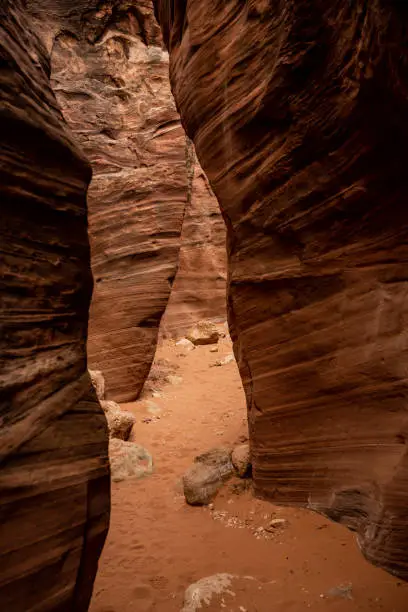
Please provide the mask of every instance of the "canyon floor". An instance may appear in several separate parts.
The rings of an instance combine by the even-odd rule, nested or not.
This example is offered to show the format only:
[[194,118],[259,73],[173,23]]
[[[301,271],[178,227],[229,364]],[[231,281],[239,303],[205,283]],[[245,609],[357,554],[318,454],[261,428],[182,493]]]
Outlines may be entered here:
[[[215,447],[235,445],[246,433],[244,395],[235,361],[213,368],[214,363],[233,352],[229,339],[219,341],[219,352],[211,352],[212,346],[201,346],[183,355],[172,341],[164,341],[157,350],[155,375],[139,402],[121,405],[136,415],[134,440],[148,449],[154,457],[154,473],[142,479],[112,483],[112,509],[110,530],[101,561],[90,612],[192,612],[196,610],[251,612],[302,612],[309,609],[318,612],[343,612],[366,611],[406,612],[408,608],[408,585],[367,563],[360,554],[354,535],[342,527],[306,510],[278,507],[253,498],[250,481],[232,479],[214,501],[213,507],[190,507],[184,501],[181,477],[196,455]],[[226,588],[200,605],[183,605],[185,590],[194,582],[216,574],[224,574],[219,578]],[[278,528],[269,527],[274,518],[286,519]],[[172,373],[165,381],[165,369]]]

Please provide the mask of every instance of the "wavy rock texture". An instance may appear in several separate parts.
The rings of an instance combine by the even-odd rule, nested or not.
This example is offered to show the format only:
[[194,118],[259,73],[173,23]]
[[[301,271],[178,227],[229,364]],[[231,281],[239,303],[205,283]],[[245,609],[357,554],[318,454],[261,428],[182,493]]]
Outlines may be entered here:
[[2,309],[0,380],[1,397],[0,462],[0,608],[12,612],[32,612],[72,610],[83,612],[87,609],[99,556],[106,534],[109,517],[109,488],[106,423],[87,374],[85,342],[92,283],[86,220],[86,190],[91,174],[89,166],[68,135],[49,84],[49,63],[46,48],[32,30],[32,22],[24,14],[20,0],[2,1],[0,9],[0,124],[1,128],[0,199],[2,209],[0,231]]
[[156,0],[156,9],[171,56],[171,77],[173,90],[182,119],[227,220],[229,257],[228,316],[248,403],[255,484],[258,494],[279,502],[309,506],[356,529],[363,553],[373,562],[408,580],[408,439],[407,382],[408,178],[405,152],[408,135],[408,53],[405,41],[408,13],[401,3],[382,0],[326,1],[210,0]]
[[[93,177],[88,196],[93,273],[96,281],[90,316],[88,355],[91,367],[103,370],[106,379],[108,396],[118,401],[131,401],[138,396],[154,356],[160,321],[168,301],[174,276],[179,269],[174,298],[168,308],[168,327],[173,330],[185,329],[194,317],[202,313],[223,314],[225,307],[223,245],[224,225],[215,199],[201,170],[197,167],[191,192],[191,157],[173,100],[168,79],[168,53],[163,50],[160,31],[154,18],[152,2],[148,0],[112,0],[101,3],[77,2],[73,11],[59,1],[61,27],[48,36],[52,47],[52,85],[64,115],[92,164]],[[179,267],[180,233],[184,244]],[[182,232],[183,217],[188,200],[189,206]],[[188,298],[188,306],[181,307],[183,298]],[[214,245],[202,244],[209,239],[214,239]],[[201,237],[198,225],[204,225]],[[48,8],[57,4],[49,0]],[[45,13],[37,10],[40,19]]]
[[207,178],[197,160],[194,149],[190,147],[192,162],[191,191],[183,222],[178,269],[164,316],[161,323],[161,331],[164,336],[178,338],[186,334],[195,322],[203,319],[226,318],[226,237],[225,225],[220,212],[217,200],[213,194]]
[[154,16],[151,2],[140,0],[132,1],[112,0],[102,3],[77,2],[75,8],[77,19],[67,10],[63,29],[55,32],[52,45],[52,85],[64,115],[92,164],[93,177],[88,196],[92,265],[95,287],[90,314],[88,353],[90,367],[104,371],[107,396],[121,402],[137,399],[153,360],[161,316],[166,307],[177,268],[183,217],[187,201],[188,185],[185,136],[176,111],[168,80],[168,53],[162,49],[160,31]]

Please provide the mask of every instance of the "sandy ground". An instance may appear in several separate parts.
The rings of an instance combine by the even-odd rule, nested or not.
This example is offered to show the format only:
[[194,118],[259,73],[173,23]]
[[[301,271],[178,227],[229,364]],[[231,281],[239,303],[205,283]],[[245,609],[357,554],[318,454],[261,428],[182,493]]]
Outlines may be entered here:
[[[102,556],[90,612],[180,612],[183,608],[184,593],[189,585],[205,577],[226,572],[227,590],[212,598],[198,610],[250,612],[302,612],[309,609],[318,612],[346,612],[363,611],[408,612],[408,585],[373,567],[362,558],[353,535],[344,528],[308,511],[278,507],[253,498],[249,481],[233,480],[219,494],[212,508],[189,507],[184,500],[180,479],[196,455],[214,447],[234,445],[246,431],[244,396],[236,364],[210,367],[215,361],[231,353],[231,344],[223,338],[218,353],[210,352],[210,346],[202,346],[181,357],[174,343],[166,342],[159,348],[156,358],[162,365],[166,359],[174,373],[169,384],[158,375],[141,401],[121,406],[136,414],[135,439],[152,453],[155,467],[153,475],[139,480],[130,480],[112,484],[112,510],[110,533]],[[277,517],[287,519],[283,527],[269,528],[271,520]],[[161,393],[152,397],[152,388]]]

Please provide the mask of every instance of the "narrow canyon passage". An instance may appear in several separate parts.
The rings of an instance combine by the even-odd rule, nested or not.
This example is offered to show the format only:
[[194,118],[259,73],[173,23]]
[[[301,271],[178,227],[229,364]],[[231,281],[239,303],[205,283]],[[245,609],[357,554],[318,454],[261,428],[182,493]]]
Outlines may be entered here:
[[[246,436],[246,412],[244,395],[235,361],[216,368],[214,364],[232,353],[229,337],[220,339],[216,353],[212,346],[199,346],[187,353],[170,340],[163,341],[158,348],[151,376],[140,401],[121,405],[136,416],[132,439],[150,451],[154,462],[154,473],[144,478],[112,482],[112,510],[110,531],[100,562],[90,612],[193,612],[197,610],[256,612],[302,612],[306,609],[328,612],[381,611],[388,612],[406,612],[408,586],[364,560],[351,533],[321,516],[301,509],[279,507],[253,498],[250,480],[232,479],[226,484],[210,507],[190,507],[184,500],[181,478],[196,456],[214,447],[231,447]],[[215,595],[200,607],[183,606],[185,590],[198,580],[218,573],[234,575],[225,592]],[[268,529],[275,518],[285,519],[281,527]]]
[[[9,612],[87,612],[92,593],[92,612],[196,611],[200,588],[205,600],[198,609],[272,612],[380,610],[407,612],[408,585],[364,562],[363,557],[408,582],[408,333],[408,217],[405,151],[408,138],[407,12],[401,3],[383,0],[326,2],[209,0],[4,0],[0,2],[1,250],[0,460],[0,609]],[[233,473],[230,449],[246,436],[244,394],[233,358],[214,367],[233,350],[226,337],[216,352],[201,346],[185,354],[169,339],[160,344],[150,379],[138,401],[155,353],[160,322],[166,308],[168,334],[186,322],[219,315],[211,309],[224,297],[226,280],[229,321],[250,414],[250,436],[254,491],[266,499],[293,504],[292,510],[255,500],[250,479],[229,479],[211,506],[190,507],[183,498],[182,477],[201,453],[224,447]],[[121,451],[124,471],[139,452],[135,466],[146,478],[118,480],[116,470]],[[361,555],[352,533],[298,507],[301,503],[358,530]],[[109,524],[111,483],[113,508],[109,537],[94,581]],[[123,426],[126,436],[108,441],[108,433]],[[227,260],[224,248],[224,220],[227,227]],[[120,412],[117,401],[134,414]],[[113,479],[110,483],[109,446]]]

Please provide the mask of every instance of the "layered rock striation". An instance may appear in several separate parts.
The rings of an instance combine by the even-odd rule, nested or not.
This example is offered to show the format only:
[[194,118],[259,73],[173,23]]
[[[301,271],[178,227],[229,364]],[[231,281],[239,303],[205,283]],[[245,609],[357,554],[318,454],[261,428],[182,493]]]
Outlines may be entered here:
[[4,0],[0,7],[0,196],[1,210],[0,241],[1,323],[0,348],[0,608],[16,612],[63,610],[87,611],[98,559],[107,531],[109,516],[109,476],[106,422],[95,395],[86,367],[86,335],[92,284],[86,214],[86,190],[91,177],[90,166],[69,135],[49,84],[50,65],[47,50],[35,32],[20,0]]
[[52,43],[52,86],[64,115],[92,165],[93,176],[88,195],[92,269],[95,282],[89,322],[88,356],[91,367],[103,371],[106,381],[107,397],[119,401],[131,401],[137,398],[153,360],[161,317],[166,307],[177,268],[183,219],[188,197],[188,171],[186,141],[175,107],[168,80],[168,54],[162,47],[160,31],[154,16],[151,2],[140,0],[112,0],[102,3],[80,2],[60,16],[65,28],[54,31]]
[[186,334],[193,324],[204,319],[226,319],[226,274],[227,270],[226,253],[226,231],[216,198],[213,194],[207,178],[198,162],[192,143],[190,147],[191,153],[191,186],[182,229],[178,268],[167,306],[161,324],[161,331],[164,336],[178,338]]
[[165,308],[176,269],[184,211],[191,192],[191,144],[188,148],[168,85],[168,60],[150,2],[81,0],[73,4],[64,0],[4,0],[0,8],[0,58],[1,189],[2,223],[0,229],[2,304],[1,362],[1,469],[0,600],[3,608],[17,612],[56,610],[86,611],[109,520],[108,430],[87,371],[86,341],[92,285],[86,193],[94,169],[88,200],[93,268],[96,289],[92,305],[89,342],[90,364],[105,370],[108,393],[121,400],[135,397],[143,384],[153,356],[160,318]]
[[408,136],[407,50],[404,42],[408,15],[401,3],[384,1],[286,2],[219,0],[156,0],[156,10],[170,54],[171,84],[184,127],[195,144],[198,157],[220,204],[228,229],[228,310],[232,337],[247,396],[254,480],[257,493],[276,502],[305,505],[357,530],[361,548],[369,560],[408,580],[408,491],[407,332],[408,184],[404,150]]
[[[130,401],[137,398],[153,360],[161,317],[167,305],[171,289],[175,295],[168,306],[165,329],[171,335],[182,334],[193,320],[202,316],[223,315],[225,310],[225,231],[218,205],[196,160],[192,144],[186,142],[171,92],[168,77],[168,53],[163,48],[160,30],[154,17],[152,2],[147,0],[112,0],[102,3],[78,2],[70,11],[64,4],[50,1],[44,4],[32,3],[31,11],[42,22],[46,10],[58,4],[60,26],[48,34],[52,68],[52,86],[65,118],[92,164],[93,176],[88,195],[92,269],[95,281],[89,324],[88,355],[91,367],[104,371],[108,397],[118,401]],[[173,291],[172,284],[177,272],[177,278]]]

